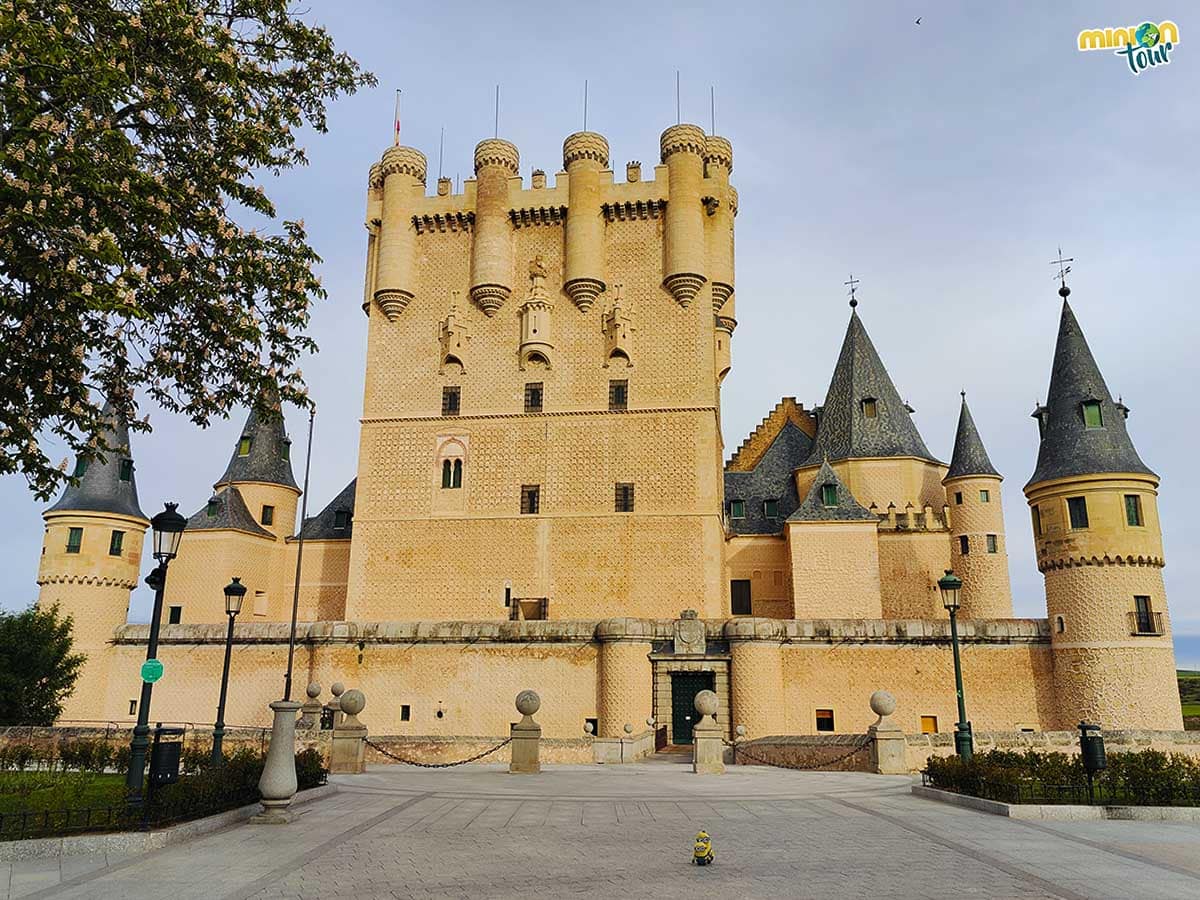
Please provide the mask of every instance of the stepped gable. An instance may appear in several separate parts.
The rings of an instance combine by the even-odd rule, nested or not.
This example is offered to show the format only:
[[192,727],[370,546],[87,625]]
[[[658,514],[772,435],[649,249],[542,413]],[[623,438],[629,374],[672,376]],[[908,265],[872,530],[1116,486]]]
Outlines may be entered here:
[[783,397],[772,411],[741,444],[727,463],[725,467],[726,472],[751,472],[779,435],[785,423],[790,422],[811,439],[816,435],[816,421],[812,414],[807,411],[792,397]]
[[979,475],[1003,478],[991,462],[982,441],[965,398],[964,392],[960,411],[953,454],[948,472],[943,481],[973,475]]
[[[108,423],[101,433],[102,442],[113,449],[89,463],[76,484],[68,484],[59,500],[46,512],[85,511],[114,513],[148,521],[139,504],[136,486],[136,476],[133,469],[128,425],[116,412],[111,402],[106,402],[101,413]],[[128,476],[124,481],[121,477],[124,460],[129,460],[130,465],[124,467]]]
[[[911,409],[903,402],[855,310],[852,314],[818,422],[815,446],[806,464],[814,465],[826,458],[835,461],[851,458],[887,457],[914,457],[940,464],[930,453],[910,416]],[[868,417],[865,407],[867,400],[874,400],[875,417]]]
[[[298,486],[293,475],[290,459],[290,441],[287,435],[278,400],[273,405],[276,414],[268,421],[261,418],[255,410],[251,410],[236,443],[227,469],[218,481],[217,485],[244,482],[256,482],[282,485],[299,491]],[[242,440],[248,437],[250,441],[249,451],[245,456],[240,453]]]
[[229,485],[219,490],[205,506],[188,518],[186,528],[187,532],[209,530],[226,530],[231,529],[247,532],[275,540],[275,535],[261,527],[250,512],[240,492],[235,486]]
[[[868,521],[878,522],[879,516],[862,506],[839,478],[826,458],[822,463],[810,491],[796,510],[788,518],[788,522],[806,522],[827,521],[831,522]],[[835,486],[837,501],[835,505],[825,505],[823,487],[831,484]]]
[[[744,500],[746,517],[728,520],[730,529],[736,534],[776,534],[782,531],[784,521],[799,505],[793,472],[811,452],[812,440],[809,434],[788,417],[781,417],[770,443],[758,452],[755,466],[749,471],[727,469],[724,475],[725,500]],[[778,518],[766,518],[764,503],[768,500],[778,501]]]
[[[352,535],[353,521],[353,513],[355,505],[357,479],[355,478],[317,515],[309,518],[304,522],[301,532],[305,540],[325,540],[350,539]],[[339,512],[349,513],[345,526],[339,530],[336,526]]]
[[[1127,432],[1126,421],[1129,410],[1120,402],[1114,402],[1070,305],[1064,297],[1055,353],[1046,403],[1033,412],[1041,427],[1041,440],[1035,472],[1026,486],[1058,478],[1107,473],[1135,473],[1158,477],[1141,460]],[[1090,401],[1100,402],[1102,427],[1086,427],[1082,405]]]

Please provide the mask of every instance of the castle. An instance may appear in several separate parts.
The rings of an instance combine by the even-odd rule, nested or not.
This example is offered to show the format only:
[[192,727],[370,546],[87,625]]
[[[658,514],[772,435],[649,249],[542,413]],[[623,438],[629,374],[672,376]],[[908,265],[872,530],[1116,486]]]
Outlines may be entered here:
[[[868,694],[883,686],[899,698],[896,720],[909,732],[952,730],[955,713],[948,626],[936,581],[948,569],[962,577],[963,678],[975,727],[1008,730],[1068,729],[1083,718],[1110,728],[1181,729],[1156,501],[1158,478],[1140,459],[1125,428],[1129,409],[1112,398],[1071,309],[1066,284],[1047,401],[1034,412],[1041,432],[1036,471],[1025,488],[1046,595],[1046,619],[1013,619],[1000,484],[964,395],[949,466],[929,451],[855,308],[822,406],[810,410],[785,397],[724,463],[720,395],[735,329],[733,148],[728,140],[684,123],[662,132],[660,164],[647,179],[636,161],[615,181],[604,136],[586,131],[568,136],[553,187],[539,170],[525,184],[514,144],[489,138],[475,148],[475,176],[456,194],[445,177],[426,195],[426,157],[411,147],[391,146],[368,174],[365,292],[368,346],[357,479],[304,524],[297,679],[362,686],[373,732],[400,735],[505,735],[515,690],[537,689],[546,737],[617,737],[649,720],[674,743],[689,743],[694,693],[715,689],[724,728],[744,725],[752,737],[866,729]],[[236,631],[229,722],[259,724],[279,692],[297,564],[297,487],[283,423],[250,416],[207,505],[192,515],[167,581],[155,718],[203,721],[216,697],[224,636],[222,586],[235,575],[250,589]],[[126,452],[83,469],[46,516],[39,599],[72,614],[87,665],[64,718],[132,721],[148,627],[125,622],[148,519],[139,506],[127,430],[115,419],[109,441]]]

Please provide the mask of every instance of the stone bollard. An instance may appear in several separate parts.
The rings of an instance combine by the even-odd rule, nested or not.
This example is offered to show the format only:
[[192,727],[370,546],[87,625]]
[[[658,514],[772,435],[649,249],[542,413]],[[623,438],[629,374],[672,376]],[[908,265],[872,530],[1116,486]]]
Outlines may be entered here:
[[343,715],[340,708],[340,698],[345,691],[344,685],[340,682],[336,682],[331,685],[331,689],[332,699],[322,708],[326,711],[329,721],[327,728],[336,727],[337,723],[340,722]]
[[368,732],[366,727],[356,718],[365,706],[365,697],[362,691],[355,689],[343,692],[340,701],[340,710],[344,716],[333,729],[330,774],[361,774],[365,772],[365,740]]
[[540,774],[540,756],[539,752],[541,732],[541,727],[531,717],[540,709],[540,696],[532,690],[523,690],[516,696],[516,707],[523,717],[521,721],[511,726],[511,759],[509,772],[516,774]]
[[700,716],[700,720],[693,729],[693,772],[699,774],[723,774],[725,770],[724,755],[721,726],[714,719],[718,708],[718,699],[715,693],[705,689],[697,694],[694,702],[695,710]]
[[903,730],[887,718],[896,710],[896,701],[892,693],[882,690],[876,690],[870,697],[870,708],[880,718],[868,728],[868,734],[871,740],[871,761],[873,770],[879,774],[906,774],[910,771],[907,762],[907,744]]
[[301,714],[296,726],[298,730],[311,730],[319,727],[321,714],[323,707],[319,699],[321,691],[321,686],[314,682],[308,685],[306,689],[307,700],[301,708]]
[[274,714],[270,744],[258,786],[261,794],[262,811],[251,818],[251,822],[257,824],[286,824],[291,820],[287,810],[297,791],[298,781],[295,766],[295,738],[296,714],[302,705],[294,701],[279,700],[269,704]]

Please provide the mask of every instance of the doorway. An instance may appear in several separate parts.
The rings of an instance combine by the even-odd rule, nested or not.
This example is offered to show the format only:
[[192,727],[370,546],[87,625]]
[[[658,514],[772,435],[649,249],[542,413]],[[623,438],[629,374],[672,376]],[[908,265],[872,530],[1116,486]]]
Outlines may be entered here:
[[696,695],[701,691],[714,689],[715,678],[712,672],[681,671],[671,673],[672,718],[672,743],[676,745],[691,745],[693,741],[693,729],[698,717],[694,704]]

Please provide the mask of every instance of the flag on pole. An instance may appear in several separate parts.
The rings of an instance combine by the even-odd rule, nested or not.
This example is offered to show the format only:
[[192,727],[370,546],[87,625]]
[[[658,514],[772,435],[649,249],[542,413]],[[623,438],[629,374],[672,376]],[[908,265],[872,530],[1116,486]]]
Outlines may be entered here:
[[401,126],[401,89],[396,89],[394,131],[394,145],[399,146],[400,142]]

